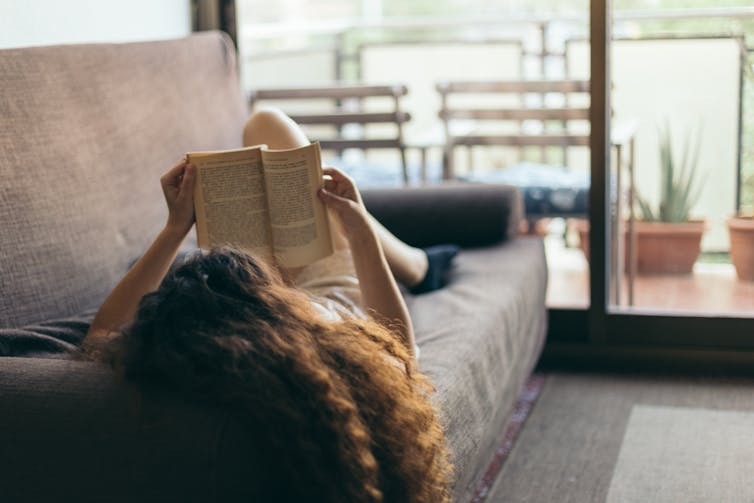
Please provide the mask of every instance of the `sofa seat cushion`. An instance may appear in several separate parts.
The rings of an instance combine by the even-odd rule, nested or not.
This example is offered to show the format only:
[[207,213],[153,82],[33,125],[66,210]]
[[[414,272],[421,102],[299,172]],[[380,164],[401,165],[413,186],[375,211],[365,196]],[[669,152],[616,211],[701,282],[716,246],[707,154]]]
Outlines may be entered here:
[[456,472],[454,501],[470,501],[478,479],[485,471],[503,434],[503,428],[519,393],[537,360],[544,340],[546,317],[544,310],[547,271],[542,240],[537,238],[521,237],[499,246],[463,250],[458,256],[447,287],[432,293],[408,298],[418,344],[421,349],[420,368],[430,376],[437,389]]

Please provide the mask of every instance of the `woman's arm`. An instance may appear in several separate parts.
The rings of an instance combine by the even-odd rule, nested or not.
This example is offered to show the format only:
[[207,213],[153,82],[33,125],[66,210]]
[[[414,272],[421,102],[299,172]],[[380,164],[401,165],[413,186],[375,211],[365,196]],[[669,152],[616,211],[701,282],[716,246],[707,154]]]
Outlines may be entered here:
[[83,344],[85,351],[95,350],[108,340],[108,336],[133,319],[140,301],[144,295],[158,288],[176,255],[179,248],[194,223],[193,202],[193,192],[196,173],[195,168],[183,159],[160,179],[169,211],[168,222],[145,253],[127,273],[106,299],[95,316]]
[[373,313],[381,323],[393,326],[397,324],[401,335],[410,353],[414,354],[415,343],[412,324],[407,307],[385,257],[378,237],[371,225],[367,211],[363,204],[360,194],[353,181],[343,173],[333,168],[324,168],[323,173],[330,178],[325,180],[325,188],[320,191],[320,198],[337,216],[349,242],[365,307]]

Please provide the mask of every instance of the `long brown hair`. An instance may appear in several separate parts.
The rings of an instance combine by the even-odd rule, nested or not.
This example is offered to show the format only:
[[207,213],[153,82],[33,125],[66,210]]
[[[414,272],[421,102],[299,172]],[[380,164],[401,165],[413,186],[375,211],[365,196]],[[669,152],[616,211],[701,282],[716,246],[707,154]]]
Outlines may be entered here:
[[274,489],[280,500],[336,502],[418,502],[435,503],[449,501],[450,465],[444,434],[430,399],[431,387],[395,334],[372,320],[349,319],[334,323],[320,319],[305,294],[287,286],[271,268],[242,252],[223,249],[194,255],[168,275],[158,290],[143,297],[134,323],[125,329],[119,343],[119,360],[127,378],[168,387],[195,398],[217,404],[231,411],[264,447],[266,461],[282,482]]

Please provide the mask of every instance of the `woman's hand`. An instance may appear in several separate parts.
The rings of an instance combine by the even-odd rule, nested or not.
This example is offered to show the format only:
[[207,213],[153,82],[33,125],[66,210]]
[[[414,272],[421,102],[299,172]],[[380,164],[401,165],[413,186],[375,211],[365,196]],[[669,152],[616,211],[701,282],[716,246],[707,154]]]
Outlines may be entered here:
[[169,212],[167,225],[166,227],[184,235],[188,233],[195,220],[193,195],[196,175],[196,168],[184,158],[167,172],[160,180]]
[[319,193],[320,198],[337,216],[349,242],[354,265],[362,296],[363,305],[379,322],[392,329],[396,329],[413,355],[415,342],[410,315],[383,251],[378,234],[372,227],[369,214],[364,206],[360,193],[352,180],[337,169],[326,168],[322,171],[326,177],[324,187]]
[[324,188],[319,191],[318,195],[325,205],[336,214],[348,239],[358,238],[372,232],[367,213],[362,201],[361,196],[353,180],[339,170],[329,167],[322,170],[325,177]]

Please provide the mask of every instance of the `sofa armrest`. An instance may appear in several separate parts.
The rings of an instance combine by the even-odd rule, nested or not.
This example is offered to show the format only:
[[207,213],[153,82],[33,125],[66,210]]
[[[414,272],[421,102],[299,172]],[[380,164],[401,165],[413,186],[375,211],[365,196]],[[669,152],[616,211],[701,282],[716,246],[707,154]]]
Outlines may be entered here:
[[499,184],[451,183],[430,186],[376,189],[363,189],[362,194],[366,207],[381,223],[402,240],[414,246],[427,246],[443,243],[454,243],[463,247],[484,246],[510,239],[518,233],[519,224],[523,216],[523,206],[520,191],[514,186]]
[[0,484],[3,501],[91,501],[101,497],[113,503],[179,501],[270,501],[248,496],[256,490],[254,473],[260,470],[250,438],[228,413],[171,391],[145,390],[121,380],[108,365],[84,361],[38,358],[0,357],[0,441]]

